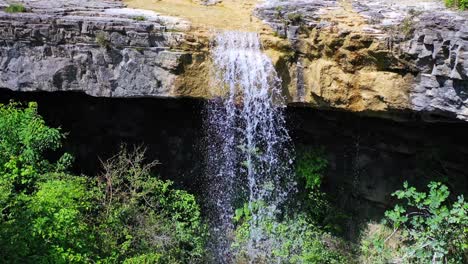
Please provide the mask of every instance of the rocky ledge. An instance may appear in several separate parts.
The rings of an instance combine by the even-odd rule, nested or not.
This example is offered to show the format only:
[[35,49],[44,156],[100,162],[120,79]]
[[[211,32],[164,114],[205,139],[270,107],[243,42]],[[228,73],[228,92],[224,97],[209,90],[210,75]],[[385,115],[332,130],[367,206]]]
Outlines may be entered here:
[[414,111],[427,114],[425,116],[433,120],[441,117],[456,118],[468,122],[468,12],[449,10],[443,6],[443,1],[431,0],[365,0],[355,1],[315,0],[302,0],[280,1],[272,0],[260,5],[256,11],[256,15],[273,28],[278,36],[287,40],[291,45],[289,53],[278,60],[279,68],[287,71],[282,78],[290,80],[287,84],[291,101],[315,107],[375,112]]
[[[199,58],[199,51],[205,47],[190,31],[190,23],[182,19],[160,15],[151,11],[124,8],[122,2],[109,0],[80,0],[50,1],[46,0],[26,1],[21,1],[26,8],[26,13],[6,13],[0,10],[0,87],[18,91],[81,91],[93,96],[112,97],[157,96],[185,96],[191,68]],[[0,1],[1,10],[8,5],[19,1]],[[197,92],[190,89],[190,96],[197,96]],[[196,88],[203,85],[191,85]]]
[[[391,116],[395,112],[417,112],[433,121],[447,118],[468,121],[468,12],[447,10],[439,0],[292,0],[288,1],[268,0],[258,5],[253,14],[273,30],[260,30],[267,54],[271,55],[283,80],[284,88],[289,103],[324,109],[337,109]],[[14,2],[22,2],[26,7],[26,13],[11,14],[0,11],[0,87],[16,91],[80,91],[98,97],[209,97],[209,34],[196,30],[182,13],[176,18],[146,10],[126,8],[120,0],[69,0],[59,1],[37,0],[0,0],[0,10]],[[221,8],[219,1],[197,1],[201,5],[216,4],[206,8]]]

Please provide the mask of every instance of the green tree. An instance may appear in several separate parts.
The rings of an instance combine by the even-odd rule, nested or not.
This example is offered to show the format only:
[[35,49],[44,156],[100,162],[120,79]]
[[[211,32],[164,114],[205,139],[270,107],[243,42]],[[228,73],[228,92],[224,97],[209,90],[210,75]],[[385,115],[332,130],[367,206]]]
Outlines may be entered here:
[[[11,103],[7,105],[0,105],[0,225],[0,246],[2,253],[0,260],[13,263],[30,263],[44,260],[43,256],[53,248],[65,244],[69,237],[55,237],[51,239],[51,232],[59,232],[73,226],[76,222],[54,223],[53,227],[46,224],[40,225],[40,221],[51,220],[50,216],[59,217],[62,212],[50,214],[58,210],[53,204],[69,208],[70,203],[63,204],[61,200],[65,201],[78,199],[77,193],[70,189],[65,188],[64,182],[53,182],[47,183],[47,174],[54,172],[63,172],[71,162],[72,158],[66,153],[56,162],[51,162],[43,156],[46,152],[58,150],[61,146],[61,141],[64,137],[60,130],[48,127],[42,118],[37,112],[37,104],[31,102],[26,108],[16,103]],[[47,198],[51,208],[46,208],[40,205],[46,203]],[[52,191],[56,194],[61,193],[61,197],[53,196]],[[50,184],[54,185],[52,189]]]

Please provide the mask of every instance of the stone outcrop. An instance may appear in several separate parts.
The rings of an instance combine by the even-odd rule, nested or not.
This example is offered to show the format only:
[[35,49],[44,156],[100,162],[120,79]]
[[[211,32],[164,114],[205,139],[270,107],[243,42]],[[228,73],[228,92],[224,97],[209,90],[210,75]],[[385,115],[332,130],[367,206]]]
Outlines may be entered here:
[[[255,3],[249,0],[234,17],[231,24],[220,21],[211,23],[206,27],[218,27],[226,23],[226,28],[256,28],[260,33],[267,53],[273,58],[284,85],[284,90],[289,103],[321,108],[373,113],[417,112],[432,120],[448,117],[468,121],[468,12],[448,10],[437,0],[367,0],[359,1],[315,0],[265,1],[258,5],[252,17],[248,15]],[[209,30],[198,23],[225,16],[225,10],[234,10],[237,1],[187,1],[180,9],[180,17],[168,16],[147,10],[126,8],[123,1],[115,0],[69,0],[59,1],[37,0],[20,0],[27,8],[27,13],[15,14],[0,12],[0,87],[16,91],[80,91],[98,97],[209,97],[210,62],[209,57]],[[193,22],[183,18],[190,7],[214,15]],[[172,7],[169,1],[158,2],[162,10]],[[14,1],[0,0],[0,9],[5,7]],[[190,13],[190,19],[196,19],[198,14]],[[138,5],[143,7],[146,2],[139,0]],[[255,17],[266,23],[262,27]]]
[[256,14],[274,29],[280,37],[288,40],[291,44],[289,54],[278,60],[288,72],[284,74],[290,79],[288,85],[291,101],[319,107],[344,109],[354,111],[390,112],[395,111],[415,111],[430,114],[433,119],[438,116],[453,117],[463,120],[468,120],[468,59],[468,13],[448,10],[438,1],[376,0],[353,1],[315,0],[294,0],[290,1],[268,1],[257,8]]
[[[108,97],[163,96],[185,96],[184,91],[188,90],[184,85],[188,82],[182,77],[189,73],[192,66],[199,72],[201,65],[193,66],[198,60],[198,53],[205,45],[189,32],[191,24],[183,19],[163,16],[150,11],[124,8],[121,2],[108,0],[100,1],[95,0],[79,1],[41,1],[23,1],[28,12],[11,14],[0,11],[0,87],[18,91],[82,91],[90,95]],[[205,93],[194,88],[189,96],[201,96]],[[8,1],[0,1],[0,7],[8,6]],[[197,89],[204,89],[204,85],[196,85]]]

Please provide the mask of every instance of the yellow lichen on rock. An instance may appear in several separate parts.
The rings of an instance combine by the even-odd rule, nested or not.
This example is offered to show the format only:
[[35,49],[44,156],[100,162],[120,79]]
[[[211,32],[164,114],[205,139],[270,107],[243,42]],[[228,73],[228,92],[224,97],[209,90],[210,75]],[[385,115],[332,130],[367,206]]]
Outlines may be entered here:
[[[359,14],[355,13],[348,1],[342,1],[338,8],[331,9],[322,16],[322,21],[326,21],[331,25],[327,28],[314,29],[296,45],[296,50],[306,58],[301,61],[303,84],[302,98],[296,96],[295,99],[319,108],[324,107],[343,109],[354,111],[383,111],[391,109],[407,109],[409,105],[409,90],[414,78],[411,74],[401,74],[391,70],[383,62],[392,62],[392,67],[406,67],[398,62],[393,62],[392,52],[374,35],[365,32],[366,22]],[[289,87],[289,94],[297,93],[298,88],[295,84],[299,82],[296,78]]]

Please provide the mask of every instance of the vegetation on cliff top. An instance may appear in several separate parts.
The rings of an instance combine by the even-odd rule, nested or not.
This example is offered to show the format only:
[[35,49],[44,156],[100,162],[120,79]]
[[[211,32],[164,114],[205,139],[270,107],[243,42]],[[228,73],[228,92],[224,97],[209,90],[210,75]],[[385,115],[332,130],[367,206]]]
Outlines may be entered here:
[[26,12],[26,8],[21,4],[12,4],[5,8],[5,12],[10,13],[21,13]]

